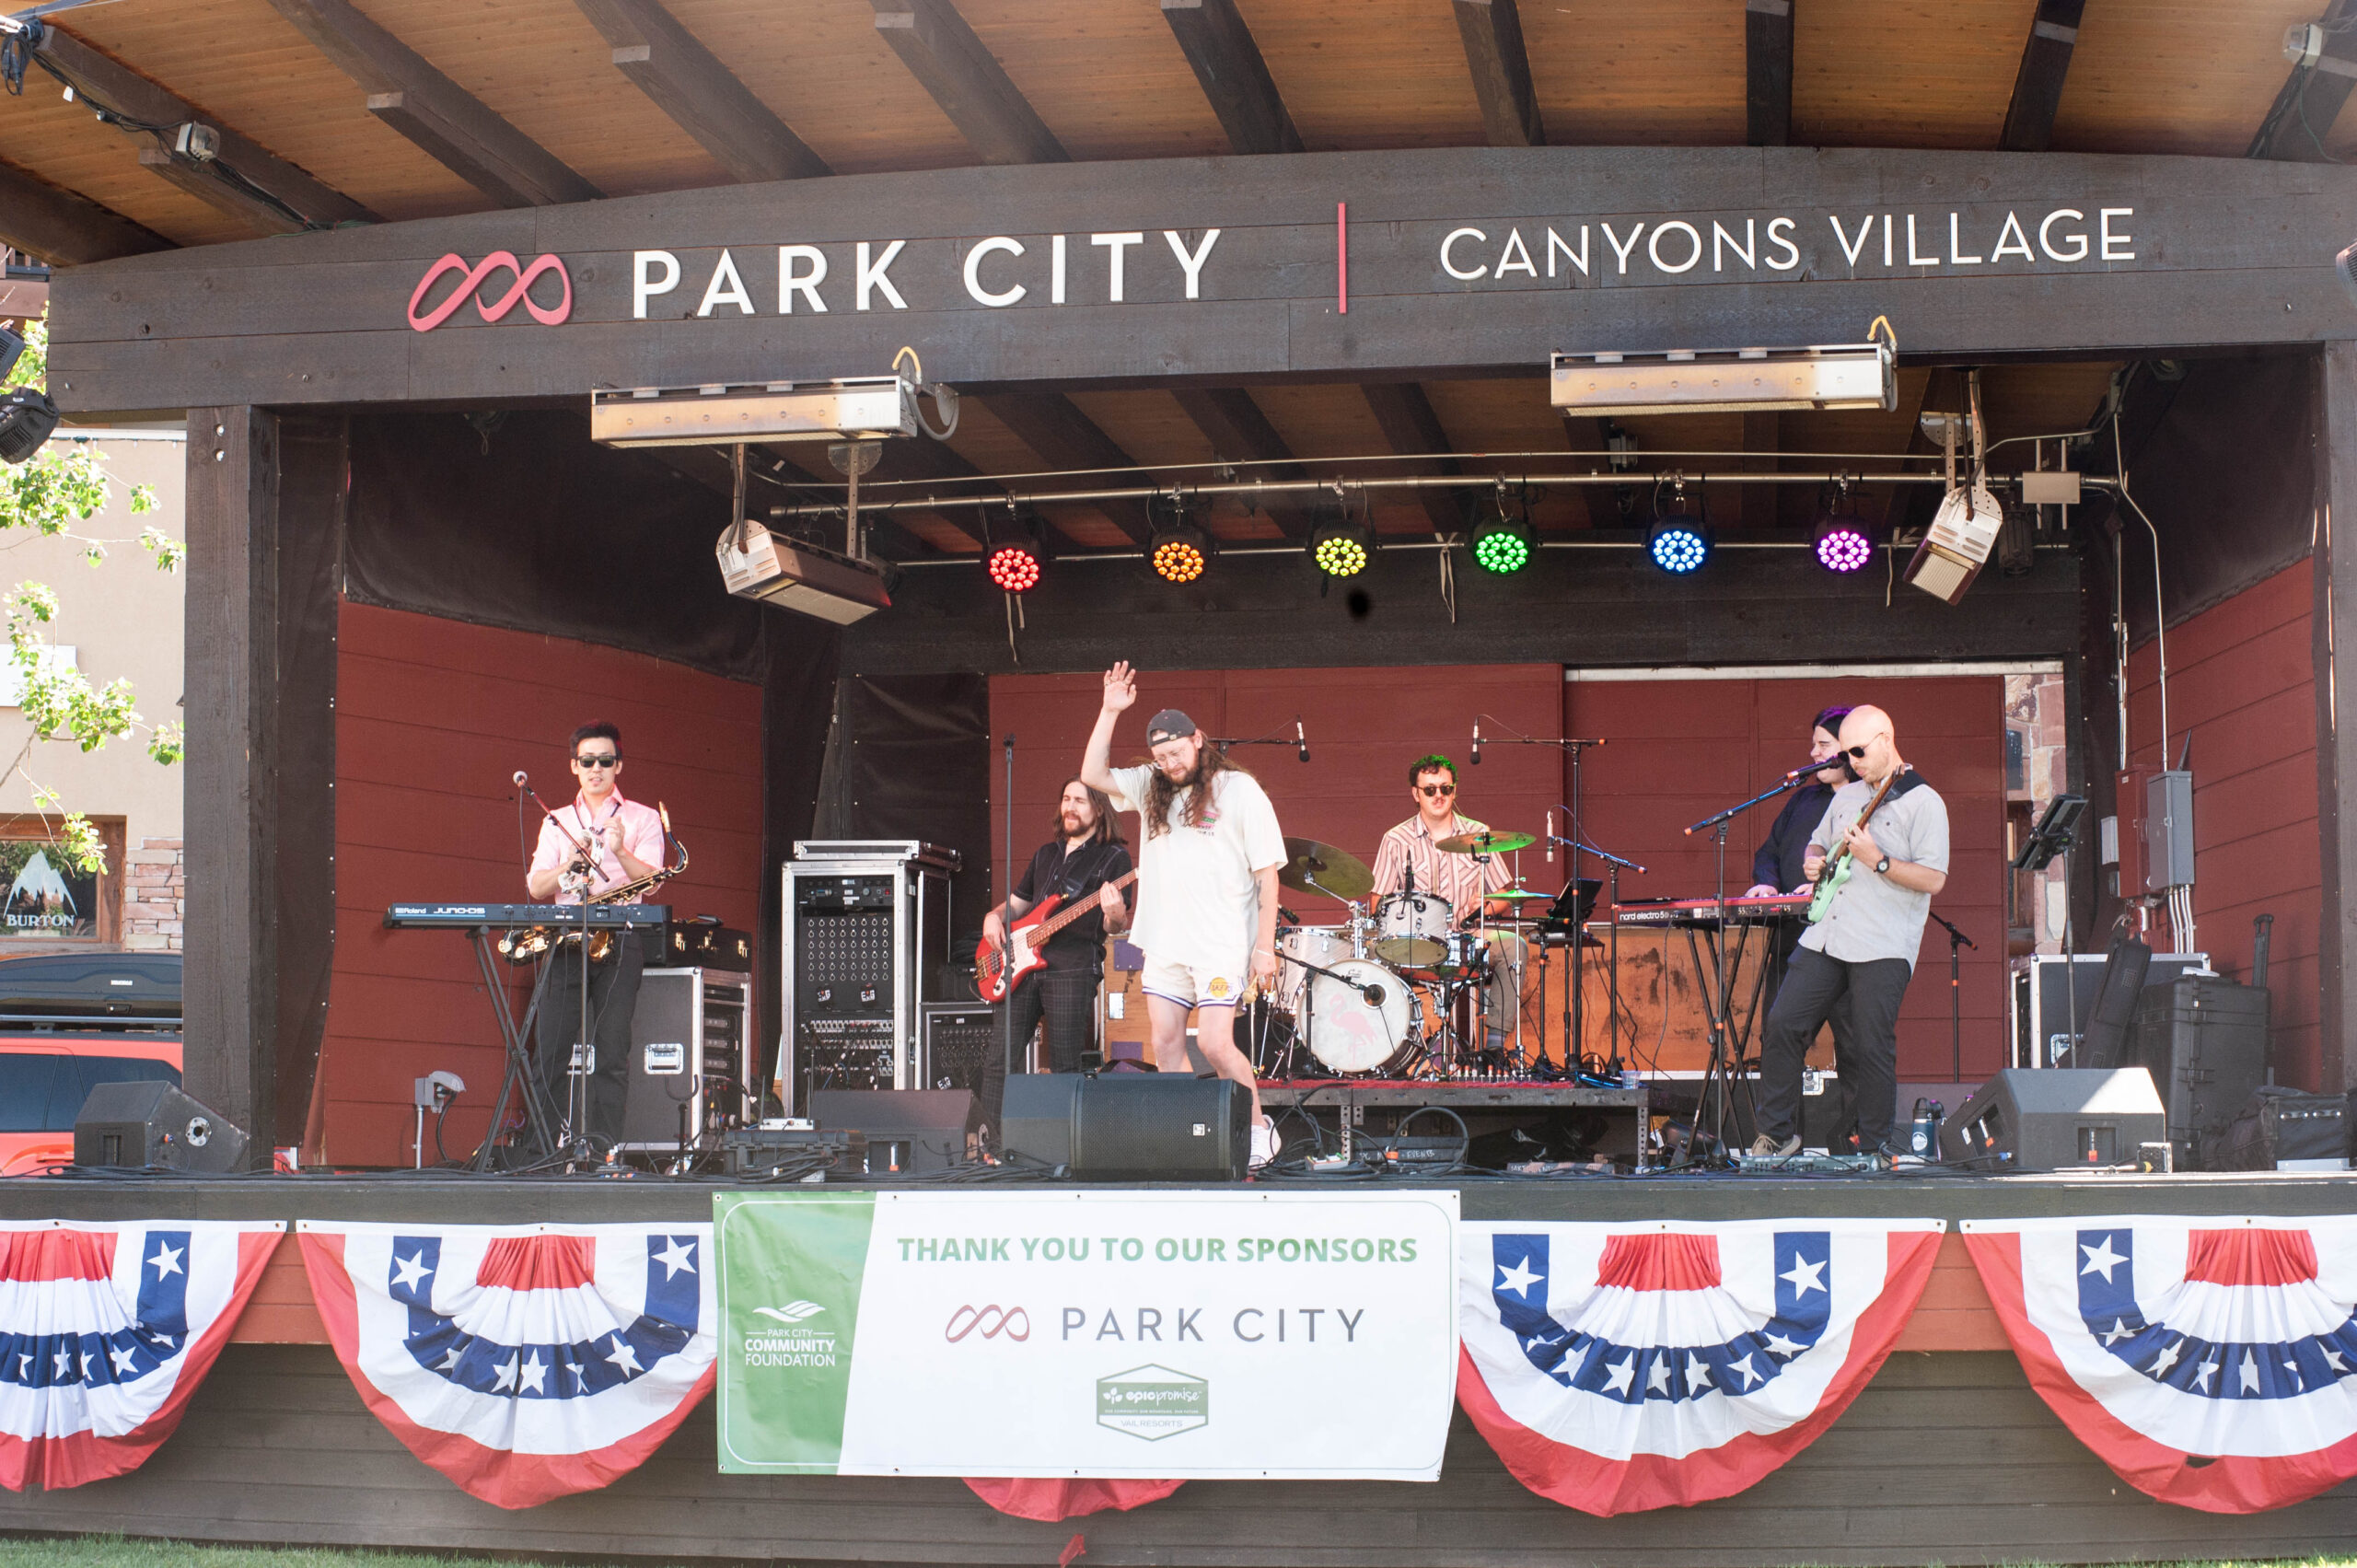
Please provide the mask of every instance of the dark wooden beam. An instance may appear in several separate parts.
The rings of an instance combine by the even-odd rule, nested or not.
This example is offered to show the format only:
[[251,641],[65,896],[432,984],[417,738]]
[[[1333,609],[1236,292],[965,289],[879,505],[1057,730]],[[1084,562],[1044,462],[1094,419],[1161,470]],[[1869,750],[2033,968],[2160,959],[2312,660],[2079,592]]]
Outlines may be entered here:
[[[1454,475],[1463,470],[1454,457],[1451,440],[1421,385],[1411,382],[1363,384],[1362,392],[1394,454],[1431,454],[1436,460],[1426,464],[1385,465],[1384,472]],[[1464,511],[1459,499],[1468,493],[1457,490],[1430,489],[1414,492],[1437,534],[1457,532],[1464,528]]]
[[[378,221],[368,208],[270,152],[206,112],[49,22],[42,25],[38,52],[75,81],[87,95],[133,118],[151,123],[171,125],[192,122],[210,127],[220,137],[217,156],[208,162],[181,157],[155,146],[158,158],[141,157],[141,164],[173,184],[266,235],[297,231],[307,226]],[[301,222],[290,218],[225,173],[233,168],[237,175],[300,215]]]
[[[2357,724],[2341,724],[2335,696],[2339,651],[2357,648],[2357,543],[2345,527],[2319,531],[2315,552],[2312,645],[2315,658],[2321,866],[2320,941],[2321,996],[2319,1090],[2336,1094],[2351,1086],[2351,1042],[2357,1038]],[[2357,344],[2342,342],[2325,345],[2318,358],[2316,504],[2319,516],[2339,519],[2357,517]]]
[[2049,149],[2054,123],[2084,6],[2084,0],[2040,0],[2026,41],[1999,145],[2004,151],[2040,152]]
[[[2357,81],[2348,75],[2318,68],[2293,66],[2248,146],[2246,157],[2282,161],[2309,162],[2333,161],[2322,147]],[[2328,30],[2325,57],[2346,65],[2357,64],[2357,42],[2347,29],[2357,20],[2357,0],[2331,0],[2318,23]]]
[[269,4],[364,90],[369,112],[503,207],[549,205],[598,199],[599,190],[475,98],[346,0],[269,0]]
[[1068,154],[949,0],[873,0],[877,31],[986,164],[1007,165],[1070,161]]
[[[1747,456],[1741,467],[1747,472],[1774,472],[1779,465],[1782,415],[1773,412],[1755,412],[1743,414],[1743,447]],[[1741,517],[1746,529],[1770,530],[1778,524],[1782,487],[1771,484],[1746,484],[1741,489]]]
[[1546,145],[1542,115],[1536,99],[1515,0],[1454,0],[1454,10],[1488,142],[1491,145],[1538,146]]
[[[1178,389],[1171,394],[1224,460],[1256,464],[1241,473],[1240,478],[1294,482],[1306,477],[1284,441],[1245,389]],[[1296,498],[1274,495],[1260,505],[1288,539],[1306,541],[1313,527],[1313,509]]]
[[656,0],[575,0],[577,6],[612,47],[612,64],[740,182],[751,183],[828,175],[832,169]]
[[1753,146],[1785,145],[1791,139],[1794,0],[1746,0],[1747,81],[1747,144]]
[[[1071,470],[1136,469],[1137,463],[1063,393],[1051,391],[992,392],[983,401],[990,412],[1009,427],[1049,468]],[[1144,501],[1094,502],[1132,543],[1143,545],[1151,538],[1152,523]],[[1107,475],[1100,480],[1075,480],[1081,488],[1109,487],[1137,482],[1138,476]]]
[[67,266],[171,249],[171,242],[111,211],[9,166],[0,164],[0,244],[55,265]]
[[1237,154],[1294,153],[1305,148],[1251,33],[1231,0],[1160,0],[1161,10]]

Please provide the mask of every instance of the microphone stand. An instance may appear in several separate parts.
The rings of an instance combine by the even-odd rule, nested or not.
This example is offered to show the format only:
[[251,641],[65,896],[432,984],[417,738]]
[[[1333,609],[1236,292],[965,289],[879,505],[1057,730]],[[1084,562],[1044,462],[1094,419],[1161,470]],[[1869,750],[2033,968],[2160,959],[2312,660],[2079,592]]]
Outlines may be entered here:
[[[1617,916],[1609,922],[1608,961],[1608,1051],[1606,1066],[1608,1074],[1618,1080],[1624,1066],[1619,1052],[1621,1002],[1618,989],[1618,940],[1620,923]],[[1641,876],[1646,874],[1647,867],[1585,842],[1550,833],[1550,841],[1573,851],[1583,850],[1607,864],[1610,907],[1618,908],[1618,878],[1623,868]],[[1585,921],[1580,921],[1573,934],[1575,945],[1584,935]],[[1577,878],[1571,883],[1573,889],[1573,912],[1578,913]],[[1572,1015],[1567,1005],[1566,1018],[1568,1028]],[[1572,1063],[1576,1077],[1578,1062]]]
[[1966,947],[1978,947],[1959,928],[1934,912],[1926,911],[1929,917],[1948,933],[1951,963],[1952,1033],[1952,1082],[1961,1083],[1960,968],[1960,948]]
[[[1010,911],[1004,923],[1010,927],[1014,917],[1011,912],[1012,890],[1017,879],[1014,865],[1014,775],[1016,753],[1016,738],[1011,732],[1004,738],[1004,811],[1003,836],[1007,879],[1001,905]],[[1016,1044],[1014,1038],[1014,992],[1010,982],[998,1004],[1002,1018],[1003,1050],[1002,1099],[999,1113],[1004,1122],[1004,1100],[1005,1082],[1015,1074]],[[997,1130],[987,1126],[981,1130],[985,1151]],[[1149,1016],[1149,1052],[1151,1056],[1151,1020]],[[1006,967],[1002,959],[1002,973]]]
[[[1482,717],[1496,725],[1504,723],[1492,715],[1478,715],[1475,726],[1477,748],[1479,744],[1552,746],[1568,752],[1571,761],[1569,883],[1576,889],[1581,874],[1580,855],[1594,851],[1585,849],[1581,825],[1581,765],[1584,749],[1607,744],[1606,738],[1534,738],[1510,734],[1497,738],[1479,736],[1479,723]],[[1580,940],[1583,931],[1576,929],[1573,932],[1566,1051],[1567,1059],[1576,1072],[1578,1063],[1584,1056],[1584,1027],[1581,985],[1582,955]]]
[[1297,714],[1294,722],[1297,737],[1292,740],[1283,739],[1280,731],[1258,738],[1245,738],[1210,737],[1206,741],[1224,754],[1231,746],[1295,746],[1299,752],[1298,761],[1308,763],[1307,747],[1300,718]]
[[580,885],[579,1011],[569,1064],[566,1119],[563,1135],[568,1174],[576,1170],[591,1155],[586,1125],[586,1076],[594,1072],[594,1044],[591,1040],[589,995],[591,921],[590,884],[597,860],[585,838],[576,837],[527,784],[526,791],[573,848],[575,855],[590,864],[591,873]]

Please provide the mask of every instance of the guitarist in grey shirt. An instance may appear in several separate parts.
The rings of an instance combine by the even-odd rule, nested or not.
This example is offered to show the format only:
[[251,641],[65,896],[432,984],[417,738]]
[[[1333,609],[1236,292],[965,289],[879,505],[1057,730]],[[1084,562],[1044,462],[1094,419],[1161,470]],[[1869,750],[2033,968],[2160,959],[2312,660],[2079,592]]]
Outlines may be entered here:
[[[1841,721],[1839,740],[1859,780],[1837,791],[1811,838],[1804,869],[1813,879],[1842,878],[1821,916],[1804,935],[1768,1017],[1763,1043],[1754,1156],[1781,1156],[1798,1152],[1801,1078],[1808,1047],[1838,1005],[1846,1007],[1852,1037],[1859,1148],[1872,1154],[1890,1143],[1897,1101],[1896,1022],[1915,964],[1931,898],[1945,886],[1949,860],[1949,823],[1945,801],[1907,765],[1897,749],[1894,723],[1884,710],[1867,704],[1854,709]],[[1859,819],[1879,793],[1881,799],[1867,821]]]

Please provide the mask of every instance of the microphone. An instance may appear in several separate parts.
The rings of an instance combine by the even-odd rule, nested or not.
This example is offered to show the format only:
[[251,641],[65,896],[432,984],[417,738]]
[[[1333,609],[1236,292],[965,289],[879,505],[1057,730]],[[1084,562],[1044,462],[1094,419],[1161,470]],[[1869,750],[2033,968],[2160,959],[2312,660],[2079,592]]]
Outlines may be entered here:
[[1296,719],[1296,735],[1299,761],[1306,764],[1310,760],[1309,750],[1306,744],[1305,732],[1302,721],[1297,714]]
[[518,787],[525,787],[528,784],[528,775],[523,770],[518,770],[512,775],[512,783]]
[[1553,806],[1550,806],[1545,811],[1545,861],[1551,865],[1553,855],[1553,837],[1551,829]]
[[1794,781],[1824,770],[1839,768],[1853,779],[1857,776],[1850,767],[1845,754],[1838,754],[1834,757],[1820,761],[1812,761],[1783,773],[1782,777],[1788,782]]
[[1471,746],[1471,765],[1480,765],[1481,761],[1481,738],[1479,726],[1480,721],[1478,715],[1473,724]]

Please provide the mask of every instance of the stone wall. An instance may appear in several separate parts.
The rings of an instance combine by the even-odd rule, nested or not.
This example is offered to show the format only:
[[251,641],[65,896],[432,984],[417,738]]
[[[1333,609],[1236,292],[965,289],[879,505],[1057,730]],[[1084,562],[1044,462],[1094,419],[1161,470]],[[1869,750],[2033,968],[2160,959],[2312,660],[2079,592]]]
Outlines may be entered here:
[[125,854],[122,910],[122,946],[129,950],[180,951],[182,947],[182,922],[185,894],[182,841],[176,838],[142,838],[137,848]]

